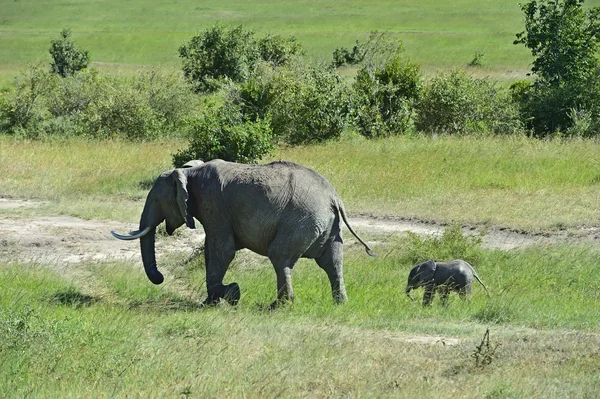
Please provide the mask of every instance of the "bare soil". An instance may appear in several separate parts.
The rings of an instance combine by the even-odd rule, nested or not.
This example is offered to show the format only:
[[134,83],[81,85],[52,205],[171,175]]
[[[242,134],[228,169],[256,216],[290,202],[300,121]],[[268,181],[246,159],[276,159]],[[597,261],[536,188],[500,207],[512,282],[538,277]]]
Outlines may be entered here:
[[[138,261],[140,257],[137,241],[124,241],[116,239],[110,234],[111,229],[122,233],[137,229],[136,225],[113,221],[86,220],[68,216],[34,216],[23,217],[7,210],[24,207],[35,208],[40,202],[0,198],[0,261],[11,261],[45,263],[77,263],[85,261],[126,260]],[[511,250],[538,244],[551,244],[559,242],[591,242],[600,246],[600,227],[567,232],[563,231],[543,234],[533,234],[502,229],[488,229],[483,237],[483,245],[488,248]],[[359,234],[370,234],[393,235],[404,234],[409,231],[421,235],[440,235],[446,227],[441,224],[391,217],[383,218],[363,215],[350,218],[350,223]],[[158,255],[173,252],[191,252],[203,244],[204,234],[200,225],[198,230],[180,229],[174,237],[161,237],[157,246]],[[464,226],[465,233],[478,234],[479,228]],[[348,243],[354,241],[349,237]]]

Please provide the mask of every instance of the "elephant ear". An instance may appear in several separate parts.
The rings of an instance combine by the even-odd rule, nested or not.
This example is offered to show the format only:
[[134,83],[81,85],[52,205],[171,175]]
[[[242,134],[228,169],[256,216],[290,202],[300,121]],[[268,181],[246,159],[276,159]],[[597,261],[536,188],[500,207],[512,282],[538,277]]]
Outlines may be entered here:
[[421,264],[420,267],[419,273],[421,277],[421,281],[425,282],[426,283],[433,280],[434,276],[437,266],[436,261],[432,259]]
[[195,223],[192,217],[187,210],[187,202],[189,197],[187,189],[187,178],[181,169],[175,169],[172,174],[176,187],[176,199],[178,207],[182,217],[186,222],[187,227],[191,229],[195,229]]

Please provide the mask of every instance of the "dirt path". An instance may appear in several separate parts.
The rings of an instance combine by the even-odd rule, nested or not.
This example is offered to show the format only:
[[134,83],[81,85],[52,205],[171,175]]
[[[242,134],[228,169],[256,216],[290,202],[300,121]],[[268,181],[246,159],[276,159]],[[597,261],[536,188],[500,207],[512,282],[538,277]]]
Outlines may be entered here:
[[[30,201],[0,199],[0,261],[36,262],[41,263],[77,263],[85,261],[97,261],[114,259],[140,261],[139,246],[134,242],[117,240],[111,236],[110,231],[114,230],[125,233],[138,227],[133,224],[88,220],[66,216],[46,216],[26,217],[18,216],[8,210],[23,207],[35,207],[37,203]],[[561,241],[588,241],[600,245],[600,228],[577,231],[576,235],[561,232],[547,235],[535,235],[504,230],[489,230],[483,239],[483,245],[488,248],[508,250],[539,244],[549,244]],[[437,224],[397,218],[376,218],[365,216],[351,218],[350,222],[359,233],[393,234],[402,234],[409,231],[422,235],[441,234],[446,226]],[[195,230],[180,229],[175,237],[163,238],[157,247],[158,255],[174,251],[191,252],[202,244],[204,237],[202,229]],[[475,233],[474,229],[468,228],[464,231]]]

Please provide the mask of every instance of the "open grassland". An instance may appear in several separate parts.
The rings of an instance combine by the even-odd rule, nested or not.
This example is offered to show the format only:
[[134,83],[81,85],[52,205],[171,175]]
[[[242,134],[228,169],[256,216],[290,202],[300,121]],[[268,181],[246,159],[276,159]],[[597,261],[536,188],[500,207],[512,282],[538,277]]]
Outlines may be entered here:
[[[159,287],[149,283],[138,261],[23,264],[11,259],[8,247],[0,261],[0,394],[7,397],[414,397],[531,398],[594,397],[600,389],[600,251],[595,243],[547,244],[509,251],[482,249],[476,241],[449,240],[437,249],[405,235],[363,234],[380,256],[370,259],[352,237],[346,237],[344,268],[349,303],[335,306],[326,276],[312,261],[302,260],[294,268],[295,303],[271,313],[265,309],[275,296],[275,275],[267,259],[241,251],[226,276],[226,282],[239,282],[243,293],[238,307],[203,308],[199,305],[206,296],[202,254],[159,256],[159,265],[167,280]],[[375,141],[350,136],[331,144],[280,149],[271,159],[290,159],[315,168],[335,184],[351,214],[365,213],[541,231],[567,229],[576,234],[581,226],[599,227],[600,144],[594,140],[542,141],[520,138],[405,137]],[[12,218],[62,214],[135,223],[139,216],[143,200],[156,175],[170,167],[170,154],[187,144],[183,141],[140,143],[116,141],[23,141],[4,137],[0,139],[0,193],[5,196],[46,201],[44,206],[7,211]],[[440,256],[460,257],[468,253],[491,293],[489,298],[477,284],[471,301],[462,302],[453,294],[447,308],[437,300],[427,309],[420,307],[420,290],[414,303],[403,293],[409,269],[420,259]],[[486,329],[490,331],[489,345],[481,345]],[[174,238],[159,237],[158,248]]]
[[[404,137],[375,141],[354,137],[322,145],[280,149],[272,158],[291,160],[313,168],[328,178],[341,195],[351,214],[364,213],[382,216],[397,216],[448,223],[452,222],[519,229],[535,232],[583,227],[597,227],[600,220],[600,145],[596,140],[542,141],[518,137],[494,138]],[[171,154],[187,144],[183,141],[137,143],[113,141],[103,142],[76,140],[49,142],[26,142],[0,137],[0,192],[4,196],[50,200],[49,212],[112,220],[136,221],[144,198],[153,181],[160,172],[171,168]]]
[[[70,267],[58,264],[53,267],[0,263],[0,392],[7,397],[342,397],[531,398],[594,397],[600,389],[600,293],[597,282],[600,278],[597,251],[573,247],[535,248],[518,252],[484,251],[478,269],[493,294],[488,299],[477,285],[471,302],[462,302],[452,295],[447,309],[436,302],[426,310],[402,293],[409,268],[405,255],[407,242],[388,241],[389,248],[398,250],[378,259],[370,259],[356,246],[347,247],[345,264],[349,303],[334,306],[325,274],[313,262],[301,261],[294,270],[296,302],[273,313],[264,309],[275,296],[275,276],[269,264],[240,253],[227,278],[241,284],[243,297],[238,307],[199,308],[199,298],[203,298],[203,261],[171,258],[162,262],[168,280],[161,287],[149,284],[140,267],[118,262],[79,264],[76,279]],[[487,328],[490,332],[489,345],[479,346]]]
[[[64,27],[72,29],[74,39],[79,46],[90,51],[96,67],[126,73],[148,66],[155,66],[179,69],[178,48],[193,35],[217,22],[232,26],[240,24],[261,34],[271,33],[295,36],[306,48],[309,56],[330,60],[334,49],[340,47],[351,48],[357,39],[364,41],[372,30],[392,33],[404,42],[407,55],[430,71],[466,66],[478,52],[484,54],[484,67],[475,72],[483,76],[496,76],[500,79],[510,81],[523,78],[532,59],[525,47],[512,45],[516,33],[523,30],[523,16],[516,0],[460,0],[445,2],[432,0],[418,1],[276,1],[265,2],[236,0],[227,2],[208,0],[200,3],[191,0],[146,2],[139,0],[125,2],[113,0],[99,2],[84,0],[71,2],[57,1],[22,0],[3,2],[0,23],[0,77],[5,81],[26,68],[28,63],[49,62],[48,47]],[[587,0],[586,6],[600,5],[600,0]]]

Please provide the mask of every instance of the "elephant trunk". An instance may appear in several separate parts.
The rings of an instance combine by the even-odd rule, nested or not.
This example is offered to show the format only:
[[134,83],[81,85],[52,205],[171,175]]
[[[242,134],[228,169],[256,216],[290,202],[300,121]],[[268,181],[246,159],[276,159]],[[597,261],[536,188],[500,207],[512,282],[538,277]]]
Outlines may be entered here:
[[156,263],[155,250],[155,234],[156,228],[152,227],[147,234],[140,238],[140,242],[142,259],[145,271],[149,280],[153,283],[158,285],[162,283],[164,279],[163,275],[158,271]]

